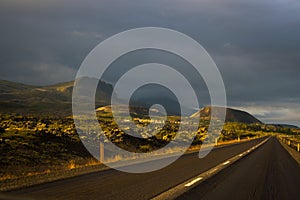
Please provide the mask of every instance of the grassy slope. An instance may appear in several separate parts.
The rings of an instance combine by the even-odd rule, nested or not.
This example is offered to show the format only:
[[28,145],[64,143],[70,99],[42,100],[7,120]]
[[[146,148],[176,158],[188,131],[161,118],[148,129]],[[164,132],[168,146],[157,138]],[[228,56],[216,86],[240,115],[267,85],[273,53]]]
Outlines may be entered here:
[[[61,83],[49,86],[45,86],[41,87],[28,85],[6,81],[0,80],[0,113],[11,113],[43,115],[70,115],[71,113],[72,99],[73,81],[64,83]],[[112,91],[112,86],[103,82],[100,82],[96,95],[96,101],[97,105],[107,105],[109,102],[109,98]]]

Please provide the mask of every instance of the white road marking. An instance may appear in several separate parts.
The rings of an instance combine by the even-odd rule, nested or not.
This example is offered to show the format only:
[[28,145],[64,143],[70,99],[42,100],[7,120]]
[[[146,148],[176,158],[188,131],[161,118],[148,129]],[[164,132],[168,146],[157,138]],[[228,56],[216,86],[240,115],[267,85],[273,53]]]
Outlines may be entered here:
[[210,173],[213,173],[218,170],[218,168],[214,168]]
[[185,183],[185,187],[189,187],[199,181],[203,179],[204,178],[201,177],[197,178],[190,182],[186,184]]
[[222,164],[225,165],[226,165],[230,163],[230,161],[227,161]]
[[[151,199],[154,200],[160,200],[165,199],[171,195],[172,197],[172,192],[176,190],[179,190],[179,193],[182,194],[183,194],[185,190],[182,190],[183,185],[184,183],[179,185],[174,188],[170,189],[167,191]],[[203,176],[206,178],[212,177],[211,176],[214,172],[218,170],[222,170],[222,167],[220,167],[221,169],[215,167],[215,168],[212,169],[202,173],[202,175]],[[238,156],[241,157],[245,155],[251,151],[251,149],[253,150],[259,147],[265,143],[270,139],[268,138],[262,142],[255,146],[250,149],[249,150],[239,154]],[[203,177],[199,177],[200,178],[196,178],[192,181],[184,185],[185,187],[189,187],[199,181],[203,179]],[[241,158],[237,158],[236,157],[232,157],[232,159],[235,158],[237,159],[234,160],[238,160]],[[201,176],[201,175],[197,175],[200,176]]]

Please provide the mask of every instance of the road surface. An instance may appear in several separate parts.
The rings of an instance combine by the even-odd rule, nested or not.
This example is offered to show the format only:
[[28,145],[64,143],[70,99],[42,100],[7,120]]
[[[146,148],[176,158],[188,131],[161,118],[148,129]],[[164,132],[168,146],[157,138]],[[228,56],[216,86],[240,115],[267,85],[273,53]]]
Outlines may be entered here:
[[218,174],[197,186],[178,198],[178,200],[193,199],[206,199],[210,200],[219,199],[227,199],[234,200],[247,199],[294,200],[300,200],[300,166],[287,152],[281,145],[276,138],[271,138],[268,142],[246,157],[225,169]]
[[[158,171],[144,174],[130,174],[117,171],[112,169],[67,179],[39,185],[9,192],[16,197],[28,197],[34,199],[149,199],[194,177],[261,142],[264,139],[257,139],[257,140],[236,144],[214,149],[209,155],[199,160],[197,152],[185,155],[171,165]],[[272,138],[263,145],[245,157],[223,170],[219,173],[196,186],[177,199],[300,199],[300,166],[286,151],[275,138]]]
[[129,199],[149,199],[197,175],[238,154],[261,142],[264,139],[257,139],[255,140],[213,149],[208,156],[202,159],[198,159],[198,152],[184,155],[174,163],[165,168],[154,172],[143,174],[132,174],[120,172],[112,169],[67,179],[39,185],[23,189],[12,191],[6,194],[17,195],[14,197],[29,197],[33,199],[61,199],[65,200],[72,199],[120,199],[124,200]]

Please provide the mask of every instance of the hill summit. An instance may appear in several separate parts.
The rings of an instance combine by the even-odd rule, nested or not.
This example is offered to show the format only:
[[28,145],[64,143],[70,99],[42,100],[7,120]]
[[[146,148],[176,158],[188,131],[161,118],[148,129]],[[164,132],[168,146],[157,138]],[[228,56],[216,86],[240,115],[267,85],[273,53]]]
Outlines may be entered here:
[[[236,122],[249,124],[256,123],[262,123],[262,122],[247,112],[230,108],[218,107],[214,107],[212,108],[217,110],[215,111],[218,113],[220,113],[224,111],[224,109],[226,109],[226,113],[225,122]],[[209,120],[211,116],[211,111],[212,107],[211,106],[207,106],[198,111],[192,115],[191,116],[191,117],[195,117],[200,115],[200,118],[204,120]]]

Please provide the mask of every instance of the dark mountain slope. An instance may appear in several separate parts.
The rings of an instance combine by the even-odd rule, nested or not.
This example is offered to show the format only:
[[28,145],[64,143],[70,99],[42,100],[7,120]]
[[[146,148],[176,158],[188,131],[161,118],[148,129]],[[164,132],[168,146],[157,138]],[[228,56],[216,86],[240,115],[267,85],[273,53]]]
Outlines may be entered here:
[[[249,124],[254,123],[262,123],[262,122],[250,114],[244,111],[228,108],[217,107],[213,107],[213,109],[216,109],[216,112],[219,113],[225,110],[226,108],[226,115],[225,122],[237,122]],[[192,117],[195,116],[199,115],[199,111],[200,113],[200,117],[204,120],[209,120],[211,116],[211,108],[212,107],[208,106],[198,111],[192,115]]]
[[[72,93],[74,81],[66,82],[48,86],[34,86],[18,83],[8,81],[0,80],[0,113],[8,113],[31,114],[46,114],[69,115],[72,113]],[[97,107],[110,104],[110,96],[112,92],[112,86],[104,82],[100,81],[98,85],[96,96],[96,105]],[[96,79],[82,78],[78,81],[83,81],[87,82],[92,81],[99,81]]]

